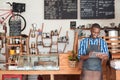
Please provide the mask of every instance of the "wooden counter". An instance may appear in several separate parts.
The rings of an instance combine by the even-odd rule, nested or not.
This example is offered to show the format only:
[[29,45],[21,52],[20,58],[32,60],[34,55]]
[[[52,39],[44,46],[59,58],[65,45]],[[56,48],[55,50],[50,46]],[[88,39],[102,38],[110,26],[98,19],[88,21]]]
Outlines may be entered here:
[[120,80],[120,70],[115,70],[116,74],[116,80]]
[[67,75],[71,74],[75,75],[76,74],[81,74],[81,69],[80,71],[78,67],[74,68],[70,68],[68,64],[68,55],[70,54],[66,53],[63,53],[65,54],[59,54],[59,58],[60,62],[59,60],[60,64],[60,69],[58,70],[54,70],[48,71],[44,70],[42,71],[43,70],[39,70],[33,71],[35,70],[31,71],[23,71],[9,70],[1,70],[0,73],[0,80],[2,80],[2,74],[21,74],[34,75],[32,74],[37,75],[37,74],[46,75],[46,74],[50,75],[50,80],[54,80],[54,75],[58,74],[56,75],[63,74],[69,74]]
[[116,70],[112,68],[111,69],[111,76],[110,74],[111,80],[120,80],[120,70]]

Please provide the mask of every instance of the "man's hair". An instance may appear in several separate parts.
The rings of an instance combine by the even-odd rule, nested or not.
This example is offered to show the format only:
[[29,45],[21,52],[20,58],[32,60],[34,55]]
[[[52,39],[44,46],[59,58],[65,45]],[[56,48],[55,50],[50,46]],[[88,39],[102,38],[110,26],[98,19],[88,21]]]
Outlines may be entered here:
[[97,28],[101,29],[100,25],[97,23],[93,23],[95,24],[92,24],[91,28]]

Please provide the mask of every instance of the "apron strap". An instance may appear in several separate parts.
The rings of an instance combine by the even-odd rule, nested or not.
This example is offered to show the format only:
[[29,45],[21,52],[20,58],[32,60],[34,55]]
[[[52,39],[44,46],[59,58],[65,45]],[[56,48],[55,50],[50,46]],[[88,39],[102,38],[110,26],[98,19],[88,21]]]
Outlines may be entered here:
[[100,39],[98,37],[98,50],[100,50]]
[[88,37],[88,48],[90,48],[90,41]]
[[[98,50],[100,50],[100,39],[98,37]],[[88,37],[88,48],[90,48],[90,41],[89,38],[91,37]]]

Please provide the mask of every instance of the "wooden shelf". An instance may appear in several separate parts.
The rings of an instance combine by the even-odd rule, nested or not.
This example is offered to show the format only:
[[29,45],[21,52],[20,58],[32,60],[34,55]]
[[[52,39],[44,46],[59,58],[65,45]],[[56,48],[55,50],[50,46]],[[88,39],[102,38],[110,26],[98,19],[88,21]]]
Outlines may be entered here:
[[55,41],[51,43],[53,45],[57,45],[58,43],[59,42]]
[[[118,28],[114,27],[116,28],[106,27],[104,28],[100,28],[103,30],[120,30],[120,28]],[[80,29],[85,30],[90,30],[90,28],[78,28],[74,29],[71,30],[78,30]]]
[[51,37],[47,38],[46,37],[42,37],[42,39],[53,39]]
[[86,37],[85,36],[82,36],[78,37],[78,39],[82,39]]
[[117,47],[115,48],[120,47],[120,45],[108,45],[108,47]]
[[50,48],[51,46],[52,45],[48,46],[43,45],[44,48]]
[[18,63],[12,62],[11,63],[7,63],[5,64],[12,65],[16,65]]
[[[6,54],[6,68],[8,68],[10,65],[17,65],[17,63],[15,62],[17,60],[17,56],[20,56],[24,54],[28,54],[27,50],[28,50],[28,38],[27,35],[21,35],[21,36],[7,36],[6,38],[8,39],[6,44],[6,51],[7,51],[7,54]],[[10,54],[11,53],[10,50],[15,50],[13,51],[14,54]],[[9,62],[9,58],[11,58]],[[17,41],[17,44],[15,44],[16,42]],[[14,49],[11,48],[14,47]],[[18,41],[20,42],[18,43]],[[13,59],[14,57],[15,59]],[[23,36],[23,37],[22,36]],[[17,39],[17,40],[16,40]],[[10,63],[9,63],[10,62]]]
[[60,54],[56,53],[50,53],[48,54],[24,54],[19,56],[58,56]]
[[58,34],[56,35],[52,35],[51,37],[55,37],[56,36],[56,37],[60,35]]
[[120,58],[120,53],[113,53],[112,55],[112,59],[116,59]]
[[[113,59],[119,59],[120,57],[120,44],[119,46],[120,43],[119,38],[120,40],[120,36],[111,37],[107,36],[104,36],[103,39],[106,40],[108,47],[110,54],[111,52],[112,58]],[[113,39],[115,40],[110,40]]]
[[13,47],[21,46],[21,44],[9,44],[6,46]]
[[0,60],[0,63],[5,63],[7,61],[3,60]]
[[67,43],[67,41],[58,41],[58,43]]
[[21,38],[23,36],[7,36],[7,38]]

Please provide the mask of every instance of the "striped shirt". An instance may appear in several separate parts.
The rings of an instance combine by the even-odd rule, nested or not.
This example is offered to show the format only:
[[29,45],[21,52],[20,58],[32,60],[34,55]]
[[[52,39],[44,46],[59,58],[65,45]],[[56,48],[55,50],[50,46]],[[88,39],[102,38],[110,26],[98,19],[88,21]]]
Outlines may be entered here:
[[[106,41],[101,38],[92,39],[94,38],[85,38],[80,42],[80,45],[78,51],[78,58],[80,59],[81,54],[82,55],[86,55],[86,52],[88,45],[88,43],[90,44],[89,45],[98,45],[98,42],[100,46],[100,50],[102,53],[109,54],[108,49],[107,43],[105,42]],[[89,39],[89,42],[88,41],[88,39]]]

